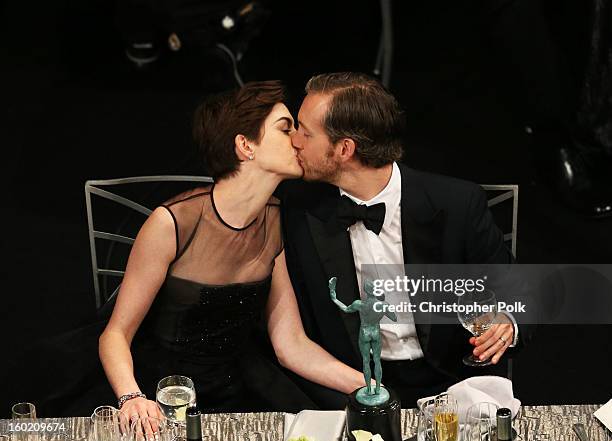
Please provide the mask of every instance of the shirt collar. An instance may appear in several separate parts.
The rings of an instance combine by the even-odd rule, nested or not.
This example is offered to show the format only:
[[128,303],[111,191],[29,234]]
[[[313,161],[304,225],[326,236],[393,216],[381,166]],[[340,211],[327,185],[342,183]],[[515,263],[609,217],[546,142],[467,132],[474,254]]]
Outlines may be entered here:
[[345,195],[358,204],[364,204],[368,206],[379,203],[385,203],[385,219],[383,224],[383,228],[388,228],[393,218],[394,214],[399,207],[401,200],[401,174],[398,166],[396,162],[393,162],[392,173],[388,183],[378,194],[369,200],[365,201],[353,196],[339,187],[340,195]]

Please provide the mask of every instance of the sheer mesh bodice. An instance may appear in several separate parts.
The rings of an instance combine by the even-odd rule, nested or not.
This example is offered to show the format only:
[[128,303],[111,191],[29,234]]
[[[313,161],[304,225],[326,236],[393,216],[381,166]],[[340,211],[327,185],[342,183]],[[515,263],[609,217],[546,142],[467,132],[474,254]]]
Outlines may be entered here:
[[163,206],[172,214],[175,223],[177,249],[176,258],[170,266],[165,281],[156,297],[147,317],[147,327],[166,348],[196,357],[206,362],[237,357],[244,348],[255,325],[261,317],[268,297],[275,257],[282,251],[279,204],[276,200],[271,200],[251,223],[243,228],[234,228],[225,223],[214,205],[214,185],[181,194]]
[[272,199],[252,223],[240,229],[229,226],[219,215],[214,202],[214,185],[185,193],[164,205],[173,215],[177,229],[177,256],[167,273],[172,276],[208,285],[219,285],[259,281],[265,279],[272,271],[275,257],[279,254],[282,248],[279,219],[280,214],[278,201]]

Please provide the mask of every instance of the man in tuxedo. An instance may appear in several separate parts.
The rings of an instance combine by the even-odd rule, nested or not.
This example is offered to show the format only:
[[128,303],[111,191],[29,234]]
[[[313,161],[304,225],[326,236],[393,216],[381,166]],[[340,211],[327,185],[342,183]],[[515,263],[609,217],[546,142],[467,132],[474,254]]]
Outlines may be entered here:
[[[329,298],[328,280],[337,276],[337,298],[346,305],[360,297],[363,264],[478,263],[511,263],[513,259],[503,242],[503,235],[493,222],[484,192],[479,186],[465,181],[416,171],[398,162],[402,154],[403,115],[395,98],[376,80],[359,73],[334,73],[315,76],[307,84],[305,97],[298,114],[299,127],[292,138],[304,175],[303,181],[288,182],[280,192],[287,264],[306,332],[315,341],[340,360],[357,369],[362,369],[358,346],[359,318],[354,314],[342,314]],[[382,325],[383,383],[399,391],[404,407],[414,406],[417,398],[441,391],[465,375],[484,374],[482,370],[466,373],[460,360],[471,351],[483,359],[490,357],[496,365],[506,350],[516,344],[518,329],[510,319],[494,325],[479,338],[472,338],[460,325],[427,325],[406,312],[401,324]],[[342,408],[346,398],[311,384],[302,385],[322,408]]]

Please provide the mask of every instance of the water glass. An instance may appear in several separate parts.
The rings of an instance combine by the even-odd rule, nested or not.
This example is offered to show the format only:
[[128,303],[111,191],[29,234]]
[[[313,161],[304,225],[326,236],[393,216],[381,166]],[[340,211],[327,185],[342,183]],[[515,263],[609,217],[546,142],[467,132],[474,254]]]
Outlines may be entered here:
[[34,404],[26,402],[21,402],[13,405],[11,410],[13,419],[36,419],[36,409]]
[[131,435],[131,431],[129,419],[125,414],[112,406],[101,406],[95,409],[91,417],[92,425],[92,441],[129,441]]
[[418,414],[417,433],[417,441],[435,441],[434,438],[433,427],[434,419],[433,421],[435,403],[435,399],[431,398],[433,399],[428,400],[420,406]]
[[496,404],[487,402],[480,402],[482,403],[477,403],[468,408],[466,415],[464,433],[464,441],[491,441],[496,440],[496,418],[498,407]]
[[[25,423],[21,426],[27,426],[28,423],[36,419],[36,410],[34,404],[26,402],[21,402],[12,406],[11,411],[12,419],[25,420],[31,420]],[[40,438],[38,433],[23,431],[15,432],[9,437],[14,441],[34,441]]]

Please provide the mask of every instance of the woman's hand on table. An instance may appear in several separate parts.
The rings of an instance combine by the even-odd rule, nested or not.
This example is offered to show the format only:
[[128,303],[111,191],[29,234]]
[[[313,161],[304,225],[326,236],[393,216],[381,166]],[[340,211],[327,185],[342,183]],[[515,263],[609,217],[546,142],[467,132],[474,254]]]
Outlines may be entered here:
[[[124,403],[120,410],[129,420],[130,424],[139,418],[142,419],[146,417],[151,417],[163,419],[164,417],[155,401],[152,401],[145,398],[138,397],[129,400]],[[155,427],[148,425],[143,428],[146,434],[150,434],[155,433],[158,429]]]

